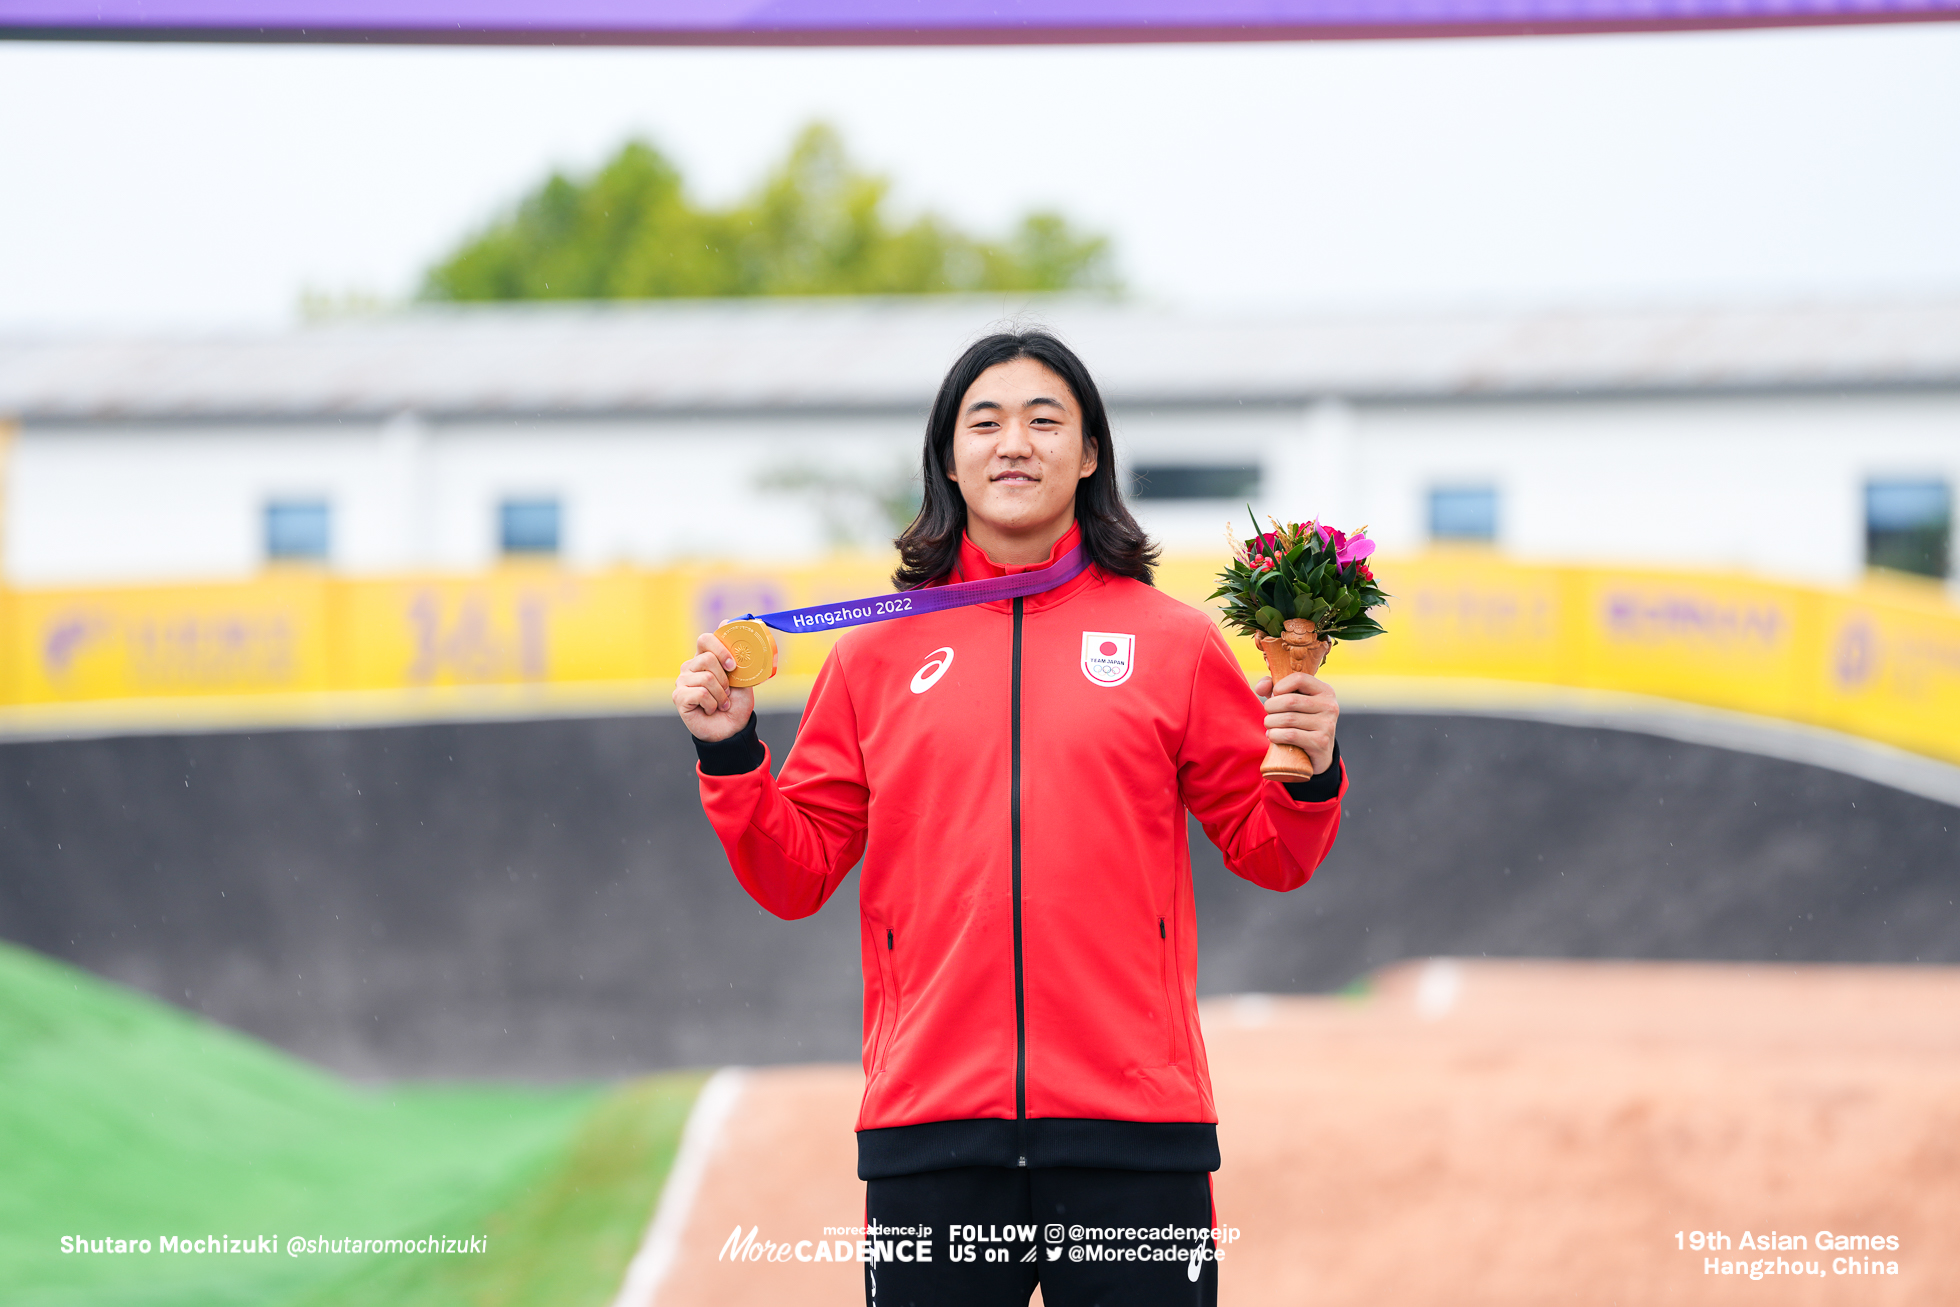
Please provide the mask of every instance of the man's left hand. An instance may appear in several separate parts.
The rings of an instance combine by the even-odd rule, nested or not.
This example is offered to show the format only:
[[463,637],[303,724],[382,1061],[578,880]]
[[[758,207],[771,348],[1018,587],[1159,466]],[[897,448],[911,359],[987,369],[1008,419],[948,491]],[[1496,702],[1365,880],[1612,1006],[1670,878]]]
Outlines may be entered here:
[[1292,745],[1306,751],[1315,774],[1323,773],[1332,763],[1339,707],[1333,688],[1314,676],[1301,672],[1293,672],[1280,679],[1276,687],[1270,676],[1260,678],[1253,691],[1266,702],[1265,728],[1271,742]]

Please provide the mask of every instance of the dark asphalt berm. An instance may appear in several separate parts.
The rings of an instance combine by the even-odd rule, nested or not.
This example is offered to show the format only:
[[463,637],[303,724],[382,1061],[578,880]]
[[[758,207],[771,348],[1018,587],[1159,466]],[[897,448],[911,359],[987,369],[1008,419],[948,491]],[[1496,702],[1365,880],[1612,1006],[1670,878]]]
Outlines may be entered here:
[[[573,1077],[685,1065],[856,1059],[859,1021],[855,880],[812,920],[785,923],[762,913],[734,881],[696,801],[691,746],[673,717],[641,717],[10,743],[0,746],[0,936],[85,966],[355,1075]],[[1464,716],[1349,712],[1341,730],[1353,788],[1337,850],[1307,888],[1283,897],[1236,880],[1194,826],[1202,993],[1326,991],[1397,959],[1424,955],[1960,963],[1960,809],[1821,769],[1626,732]],[[762,726],[780,758],[796,717],[774,714]]]

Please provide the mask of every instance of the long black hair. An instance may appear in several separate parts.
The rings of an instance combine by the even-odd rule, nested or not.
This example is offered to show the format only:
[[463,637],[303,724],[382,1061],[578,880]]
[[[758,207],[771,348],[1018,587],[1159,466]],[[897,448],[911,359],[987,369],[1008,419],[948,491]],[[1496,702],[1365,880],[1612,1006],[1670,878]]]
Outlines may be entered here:
[[1041,363],[1065,382],[1081,410],[1084,440],[1093,441],[1098,461],[1093,473],[1077,482],[1074,513],[1088,558],[1107,572],[1151,583],[1160,552],[1131,515],[1120,494],[1109,422],[1099,391],[1079,357],[1050,332],[1032,329],[988,335],[968,348],[946,374],[937,393],[926,426],[922,462],[923,500],[918,515],[894,542],[902,558],[892,580],[900,590],[923,585],[949,574],[956,562],[967,519],[965,500],[949,474],[961,400],[984,371],[1024,357]]

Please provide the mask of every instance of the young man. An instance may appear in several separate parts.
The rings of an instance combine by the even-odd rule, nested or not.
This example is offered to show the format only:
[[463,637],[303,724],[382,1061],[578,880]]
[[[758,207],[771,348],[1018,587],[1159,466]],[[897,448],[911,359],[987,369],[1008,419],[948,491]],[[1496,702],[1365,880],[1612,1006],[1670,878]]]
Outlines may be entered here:
[[[932,1230],[932,1259],[867,1267],[867,1302],[883,1305],[1021,1307],[1039,1282],[1047,1307],[1215,1303],[1217,1280],[1209,1175],[1219,1164],[1212,1096],[1195,1003],[1195,934],[1185,812],[1194,813],[1236,874],[1278,891],[1303,885],[1334,842],[1345,780],[1334,739],[1339,706],[1327,685],[1302,673],[1249,688],[1212,620],[1150,585],[1156,551],[1120,500],[1105,408],[1085,367],[1052,335],[1024,332],[989,336],[966,351],[942,384],[926,428],[922,511],[899,540],[901,588],[1071,568],[1079,548],[1091,565],[1041,593],[889,621],[845,635],[824,665],[779,778],[754,728],[752,692],[727,685],[735,661],[711,633],[680,672],[673,698],[697,744],[702,801],[741,882],[762,906],[787,919],[816,913],[860,858],[866,1087],[857,1130],[869,1221]],[[1258,772],[1269,738],[1307,750],[1315,778],[1286,787]],[[970,1237],[1009,1229],[1005,1245]]]

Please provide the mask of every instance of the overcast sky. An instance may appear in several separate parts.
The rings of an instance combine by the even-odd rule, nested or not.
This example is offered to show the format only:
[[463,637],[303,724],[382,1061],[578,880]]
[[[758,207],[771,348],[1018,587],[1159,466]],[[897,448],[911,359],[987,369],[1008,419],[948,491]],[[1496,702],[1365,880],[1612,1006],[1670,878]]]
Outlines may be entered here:
[[555,166],[586,169],[637,133],[675,156],[698,197],[721,203],[748,189],[807,119],[832,120],[864,163],[893,177],[902,209],[930,208],[985,234],[1031,206],[1053,207],[1115,238],[1120,268],[1136,293],[1175,303],[1338,307],[1507,301],[1577,303],[1960,294],[1960,25],[1921,25],[1754,33],[1286,45],[856,50],[461,50],[2,44],[0,56],[0,330],[288,322],[303,288],[407,296],[432,259]]

